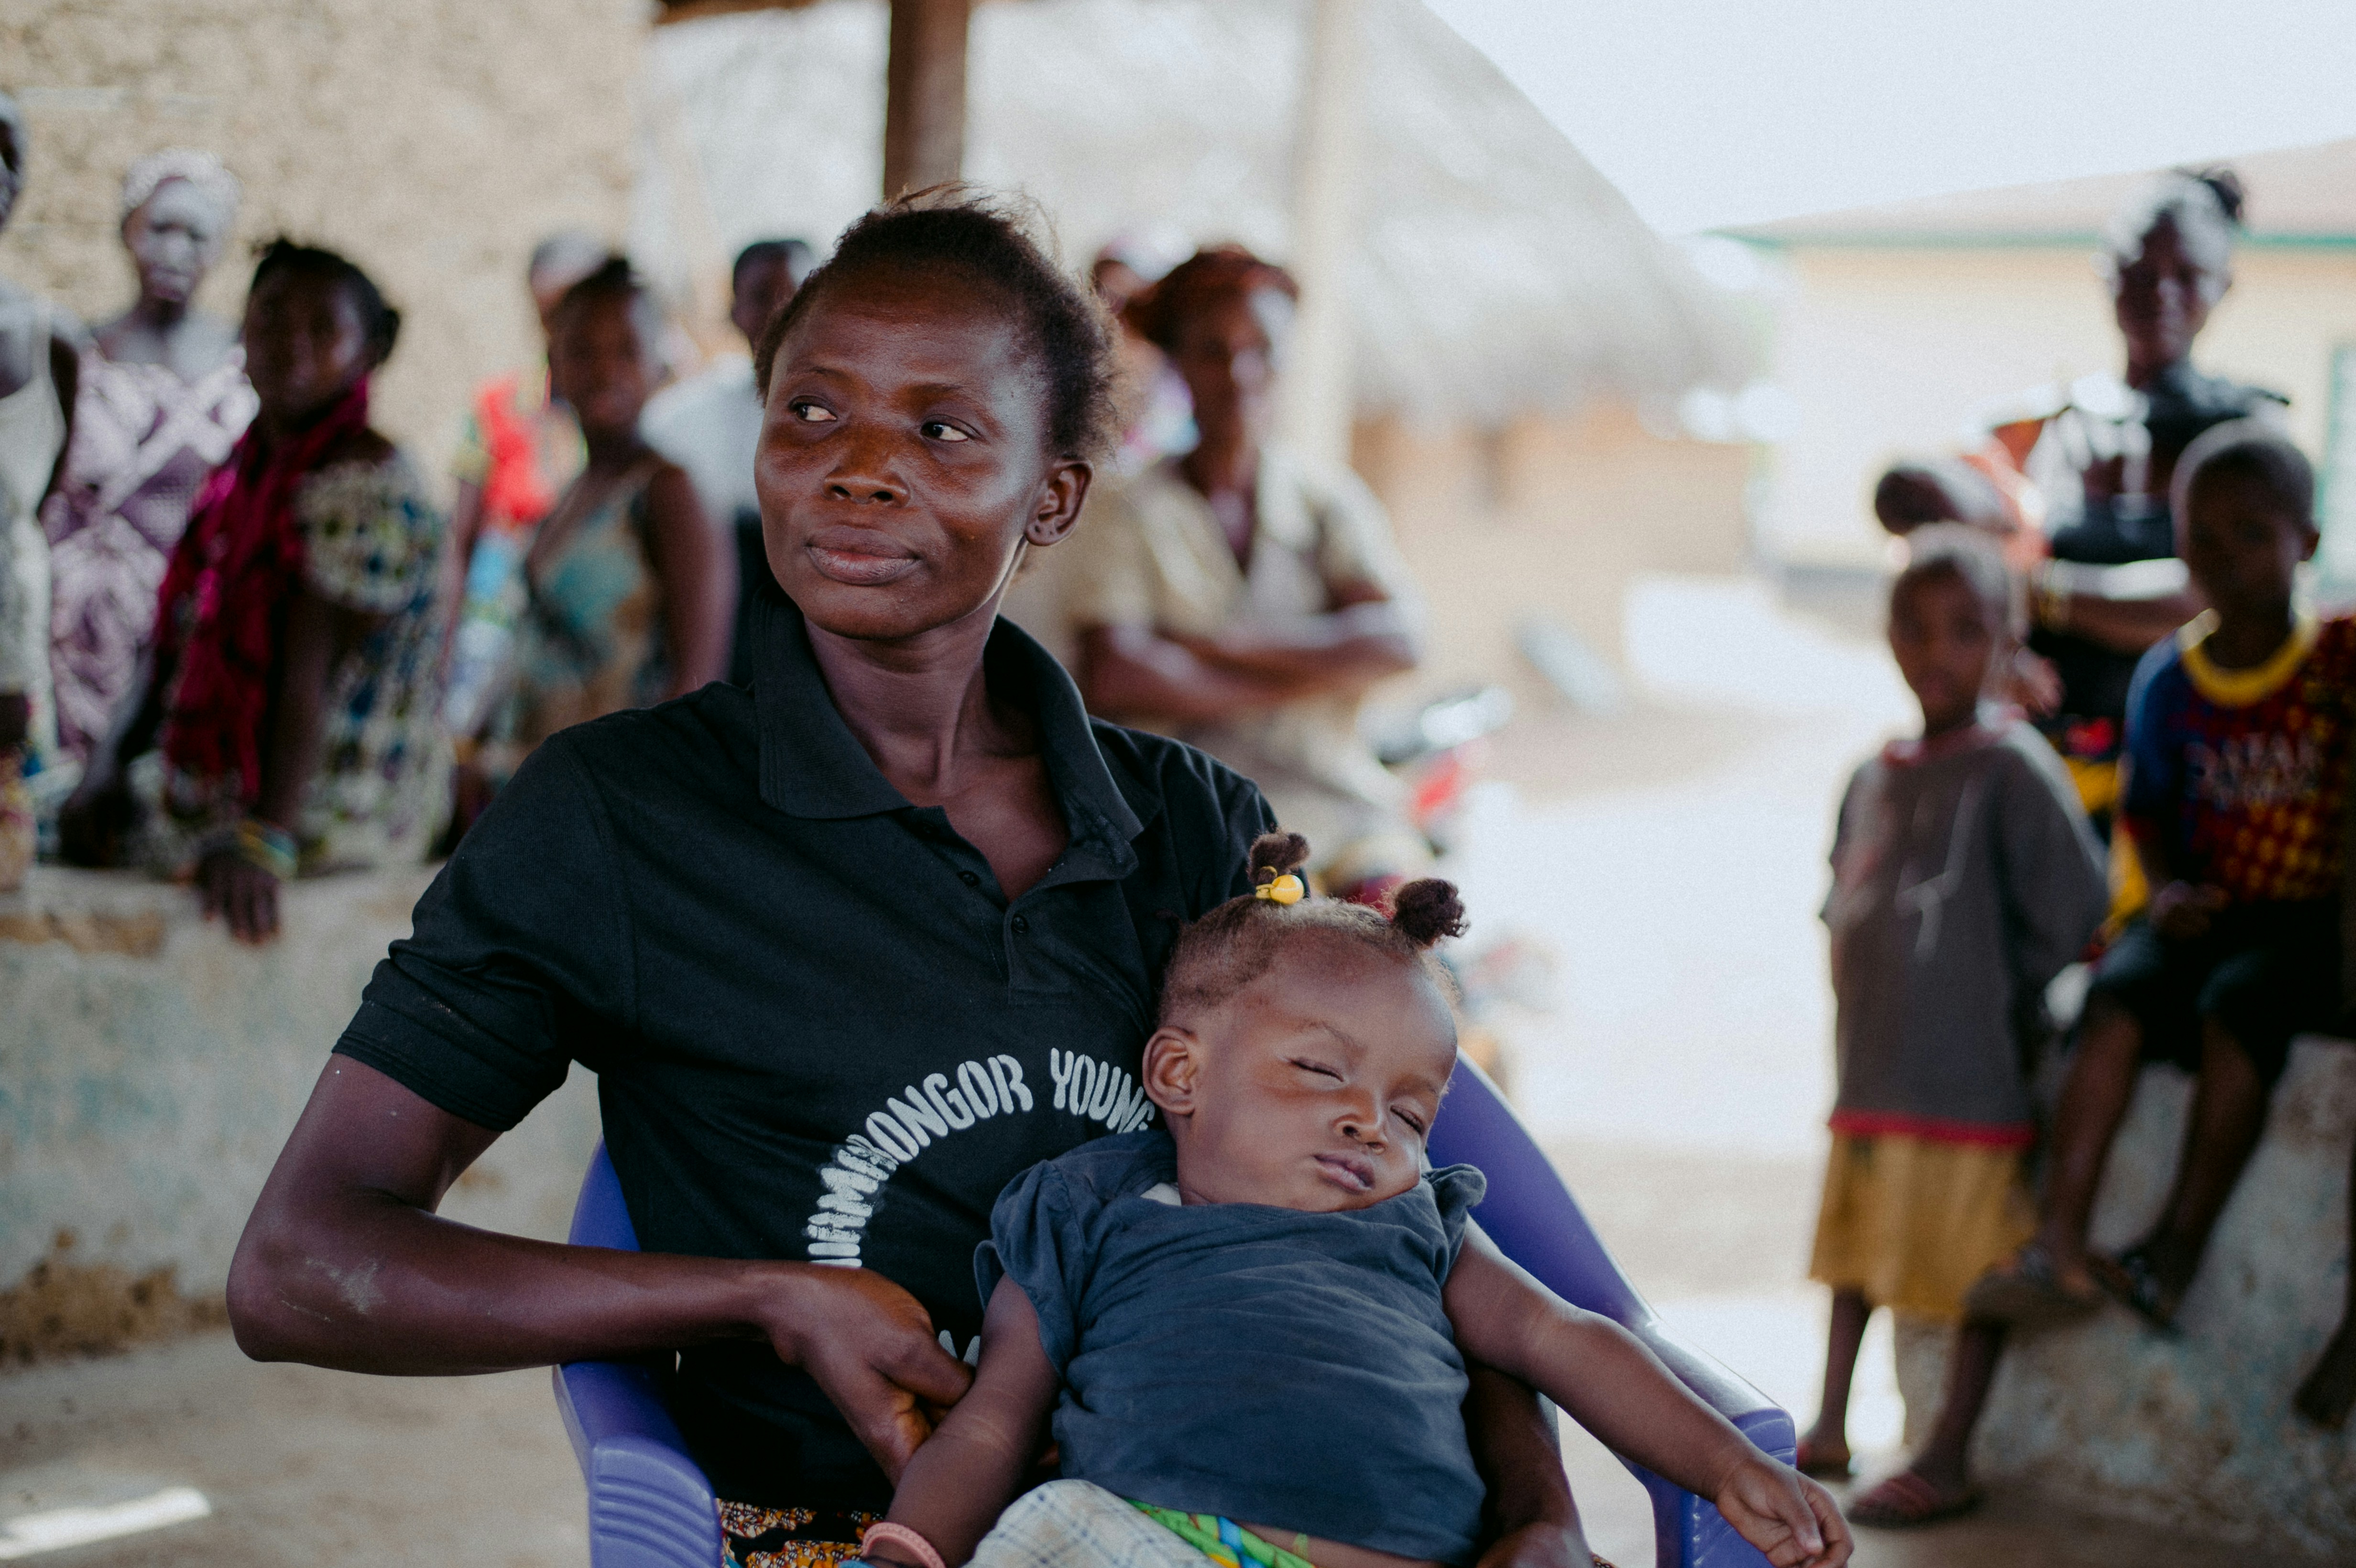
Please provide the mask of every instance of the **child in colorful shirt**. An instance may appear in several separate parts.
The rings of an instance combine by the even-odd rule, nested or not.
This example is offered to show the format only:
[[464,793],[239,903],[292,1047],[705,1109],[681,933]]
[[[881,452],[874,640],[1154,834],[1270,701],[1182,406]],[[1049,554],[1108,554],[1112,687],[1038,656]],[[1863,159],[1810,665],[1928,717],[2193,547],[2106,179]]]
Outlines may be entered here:
[[[1043,1561],[1112,1565],[1246,1561],[1273,1568],[1396,1568],[1474,1561],[1484,1491],[1462,1428],[1469,1358],[1532,1384],[1631,1459],[1716,1502],[1730,1526],[1786,1568],[1838,1568],[1850,1544],[1829,1495],[1751,1445],[1615,1324],[1569,1306],[1511,1264],[1466,1222],[1484,1184],[1469,1166],[1425,1172],[1426,1135],[1456,1061],[1453,1017],[1427,949],[1462,926],[1454,888],[1428,879],[1399,889],[1394,914],[1304,895],[1305,839],[1272,833],[1251,851],[1256,892],[1215,908],[1180,936],[1140,1076],[1167,1127],[1098,1140],[1024,1173],[1001,1197],[976,1265],[988,1307],[975,1382],[902,1474],[887,1520],[868,1532],[866,1557],[916,1568],[1033,1568]],[[1052,1413],[1063,1478],[1033,1491],[992,1529],[1031,1469]]]
[[[2351,722],[2356,720],[2356,622],[2304,620],[2294,609],[2296,568],[2315,550],[2312,467],[2274,425],[2246,420],[2209,431],[2188,449],[2176,472],[2174,505],[2180,555],[2212,609],[2146,656],[2130,698],[2123,818],[2154,891],[2147,912],[2105,955],[2094,978],[2055,1133],[2052,1171],[2039,1235],[2008,1272],[2051,1303],[2089,1306],[2098,1285],[2162,1328],[2171,1327],[2215,1221],[2254,1145],[2294,1036],[2332,1024],[2340,1006],[2339,928]],[[2152,1234],[2114,1260],[2089,1255],[2085,1232],[2103,1163],[2142,1061],[2165,1061],[2198,1075],[2199,1084],[2176,1186]]]

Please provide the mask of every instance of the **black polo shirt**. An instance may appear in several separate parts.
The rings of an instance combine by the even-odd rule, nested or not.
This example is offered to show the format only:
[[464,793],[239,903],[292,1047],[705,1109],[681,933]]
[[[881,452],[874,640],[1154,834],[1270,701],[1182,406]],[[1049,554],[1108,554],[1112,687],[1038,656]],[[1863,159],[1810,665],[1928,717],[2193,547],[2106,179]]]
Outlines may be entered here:
[[[941,809],[914,807],[887,783],[837,714],[796,608],[774,592],[764,595],[755,689],[725,685],[568,730],[541,745],[418,902],[412,936],[393,944],[337,1050],[392,1077],[441,1108],[489,1129],[510,1128],[578,1062],[598,1074],[605,1136],[643,1247],[652,1252],[871,1267],[911,1290],[962,1355],[980,1329],[971,1261],[1001,1189],[1033,1163],[1152,1117],[1136,1078],[1159,976],[1181,923],[1248,889],[1247,848],[1271,820],[1256,786],[1187,745],[1090,720],[1065,671],[1019,628],[999,623],[984,663],[993,694],[1033,711],[1069,847],[1039,883],[1011,902]],[[889,1488],[815,1384],[755,1342],[693,1348],[682,1354],[678,1404],[690,1440],[723,1496],[780,1505],[880,1506]]]

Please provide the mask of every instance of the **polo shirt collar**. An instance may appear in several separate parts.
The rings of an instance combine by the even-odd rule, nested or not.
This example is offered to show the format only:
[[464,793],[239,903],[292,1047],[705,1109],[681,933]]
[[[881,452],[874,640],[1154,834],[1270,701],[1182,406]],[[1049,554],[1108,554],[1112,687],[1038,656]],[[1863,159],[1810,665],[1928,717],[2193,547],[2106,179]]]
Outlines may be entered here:
[[[914,808],[886,779],[844,723],[824,682],[798,606],[771,585],[758,590],[753,625],[755,667],[755,695],[759,730],[759,792],[765,805],[804,819],[834,821]],[[1130,860],[1144,822],[1099,749],[1086,709],[1072,678],[1045,649],[1012,623],[1001,617],[991,631],[983,656],[992,686],[1031,707],[1039,724],[1042,751],[1075,845],[1096,843],[1119,863]],[[1141,781],[1131,779],[1150,816],[1158,804]]]

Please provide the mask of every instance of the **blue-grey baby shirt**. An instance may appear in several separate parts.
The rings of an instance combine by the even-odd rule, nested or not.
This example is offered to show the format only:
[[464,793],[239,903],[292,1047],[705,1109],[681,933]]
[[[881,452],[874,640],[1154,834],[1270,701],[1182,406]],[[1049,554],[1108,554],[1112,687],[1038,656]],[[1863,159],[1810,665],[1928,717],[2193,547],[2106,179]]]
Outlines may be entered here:
[[1035,1307],[1043,1345],[1064,1386],[1053,1423],[1064,1475],[1166,1508],[1275,1526],[1414,1558],[1462,1563],[1473,1559],[1483,1493],[1462,1424],[1468,1378],[1442,1305],[1442,1287],[1462,1242],[1467,1212],[1486,1192],[1481,1172],[1462,1164],[1432,1172],[1406,1193],[1362,1210],[1318,1214],[1256,1204],[1179,1205],[1158,1189],[1174,1180],[1174,1145],[1161,1128],[1096,1140],[1025,1171],[1000,1195],[975,1270],[985,1303],[1001,1277],[1012,1277]]

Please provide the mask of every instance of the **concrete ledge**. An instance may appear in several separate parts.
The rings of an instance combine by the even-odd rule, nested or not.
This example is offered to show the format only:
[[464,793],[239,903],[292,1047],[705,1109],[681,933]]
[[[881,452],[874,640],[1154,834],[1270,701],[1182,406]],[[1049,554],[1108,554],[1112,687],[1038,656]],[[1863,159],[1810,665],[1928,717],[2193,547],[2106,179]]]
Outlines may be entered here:
[[[0,898],[0,1360],[41,1349],[92,1349],[215,1317],[230,1255],[251,1205],[378,959],[409,927],[410,910],[432,874],[423,869],[326,878],[290,885],[283,894],[284,935],[268,949],[245,949],[199,917],[192,892],[131,875],[37,867],[21,891]],[[576,1072],[562,1090],[487,1154],[455,1188],[443,1212],[471,1224],[559,1239],[599,1125],[592,1078]]]
[[[2289,1399],[2339,1319],[2350,1253],[2347,1196],[2351,1137],[2356,1137],[2356,1046],[2313,1038],[2297,1045],[2258,1149],[2222,1219],[2173,1339],[2150,1331],[2124,1308],[2108,1307],[2091,1323],[2020,1339],[2008,1351],[1973,1456],[1987,1481],[2031,1488],[2083,1509],[2151,1521],[2227,1541],[2278,1545],[2342,1562],[2356,1556],[2356,1424],[2338,1434],[2320,1433],[2292,1414]],[[2114,1251],[2140,1238],[2163,1206],[2178,1158],[2192,1086],[2188,1076],[2164,1066],[2145,1072],[2106,1169],[2093,1231],[2096,1246]],[[1901,1336],[1900,1377],[1912,1430],[1936,1410],[1944,1370],[1944,1337]]]

